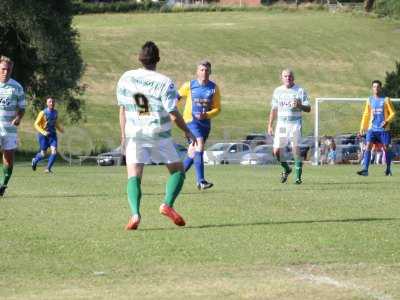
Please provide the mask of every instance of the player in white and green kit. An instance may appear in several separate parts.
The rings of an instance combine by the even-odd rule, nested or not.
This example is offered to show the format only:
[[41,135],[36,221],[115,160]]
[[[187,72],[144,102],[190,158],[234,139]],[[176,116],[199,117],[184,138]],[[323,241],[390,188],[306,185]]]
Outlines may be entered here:
[[158,47],[152,42],[145,42],[138,57],[144,68],[124,72],[117,85],[117,99],[120,106],[120,115],[121,143],[125,148],[128,178],[127,191],[132,214],[126,227],[127,230],[136,230],[141,220],[140,210],[141,190],[141,180],[145,163],[160,162],[165,163],[170,173],[166,188],[166,194],[164,200],[160,207],[160,213],[168,217],[178,226],[185,226],[185,221],[173,208],[174,202],[182,187],[185,177],[183,166],[175,148],[171,135],[172,120],[185,134],[186,138],[195,141],[195,137],[190,132],[176,106],[178,96],[176,88],[172,80],[156,71],[156,66],[160,59]]
[[13,61],[9,58],[5,56],[1,56],[0,59],[0,144],[3,154],[3,176],[0,185],[0,196],[3,196],[7,187],[9,181],[11,177],[13,169],[14,156],[14,152],[17,147],[18,138],[17,133],[17,128],[24,114],[25,108],[25,95],[22,86],[15,80],[11,79],[11,75],[13,67]]
[[[302,184],[302,163],[299,146],[298,146],[301,141],[302,117],[302,112],[310,112],[311,110],[309,99],[305,90],[294,83],[294,72],[288,69],[284,69],[281,74],[281,78],[283,85],[274,90],[272,98],[272,102],[267,131],[270,135],[274,135],[273,153],[284,169],[281,175],[281,182],[285,183],[289,175],[292,171],[288,164],[282,156],[281,149],[283,149],[290,143],[293,151],[295,162],[295,171],[296,175],[295,184]],[[274,120],[277,120],[275,131],[273,129]]]

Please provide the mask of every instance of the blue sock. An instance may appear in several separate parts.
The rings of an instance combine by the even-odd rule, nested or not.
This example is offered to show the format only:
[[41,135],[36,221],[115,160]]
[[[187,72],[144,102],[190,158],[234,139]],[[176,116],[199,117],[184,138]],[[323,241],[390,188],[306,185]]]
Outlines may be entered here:
[[194,161],[194,159],[190,157],[186,157],[184,161],[183,162],[184,171],[187,172],[190,168],[192,165]]
[[45,157],[43,156],[42,156],[41,152],[38,152],[35,157],[34,160],[35,164],[36,164]]
[[49,156],[47,168],[49,170],[51,170],[52,167],[56,159],[57,154],[52,154]]
[[371,150],[366,150],[364,154],[363,163],[363,168],[364,170],[368,170],[371,159]]
[[203,156],[203,152],[197,152],[196,150],[194,158],[194,163],[197,180],[198,183],[200,183],[203,181],[205,181],[204,176],[204,165]]
[[393,152],[391,150],[387,150],[385,154],[386,156],[386,172],[390,172],[391,170],[391,163],[393,155]]

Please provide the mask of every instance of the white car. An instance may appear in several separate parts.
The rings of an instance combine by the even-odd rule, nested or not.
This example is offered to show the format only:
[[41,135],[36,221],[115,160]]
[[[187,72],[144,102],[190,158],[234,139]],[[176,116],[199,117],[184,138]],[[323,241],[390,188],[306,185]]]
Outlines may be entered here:
[[204,162],[207,164],[239,164],[242,160],[243,155],[245,155],[251,152],[250,146],[244,143],[216,143],[209,147],[204,153]]
[[[121,147],[120,146],[115,149],[109,152],[99,154],[97,157],[97,162],[99,166],[104,166],[121,165],[125,165],[125,155],[123,155],[121,151]],[[179,144],[174,144],[174,146],[179,156],[179,157],[182,161],[186,158],[187,154],[187,148]],[[151,162],[148,164],[156,164],[155,162]]]
[[253,151],[249,153],[244,155],[240,164],[245,165],[258,165],[275,163],[277,161],[275,157],[273,155],[273,149],[272,145],[260,145],[256,147],[255,147]]

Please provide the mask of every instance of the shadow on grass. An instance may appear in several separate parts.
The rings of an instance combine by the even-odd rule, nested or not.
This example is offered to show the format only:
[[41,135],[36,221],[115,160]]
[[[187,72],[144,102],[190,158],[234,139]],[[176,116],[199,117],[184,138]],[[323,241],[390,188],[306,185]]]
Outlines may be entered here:
[[[214,228],[237,227],[255,226],[278,225],[301,224],[310,224],[317,223],[315,224],[324,223],[347,223],[370,222],[376,222],[395,221],[399,221],[400,218],[351,218],[347,219],[339,219],[317,220],[279,221],[254,222],[250,223],[241,223],[213,224],[209,224],[194,226],[186,226],[183,228],[190,229],[201,229]],[[178,230],[182,228],[176,227],[171,228],[147,228],[142,231],[153,231],[174,230]]]
[[[49,194],[44,194],[46,195],[40,194],[18,194],[18,198],[30,198],[28,199],[36,198],[43,199],[52,198],[56,199],[57,198],[81,198],[110,197],[108,198],[115,197],[126,197],[126,192],[121,192],[123,193],[104,193],[82,194]],[[165,193],[164,192],[156,193],[149,193],[143,192],[143,197],[154,196],[160,196],[160,199],[164,197]],[[183,195],[201,195],[201,192],[184,192],[180,194]],[[219,193],[225,193],[223,192],[216,192]]]
[[48,199],[67,198],[93,198],[97,197],[101,198],[106,197],[114,197],[120,195],[122,197],[127,195],[124,193],[118,194],[112,193],[99,193],[97,194],[61,194],[63,195],[55,194],[51,195],[47,194],[46,195],[36,194],[20,194],[16,197],[14,198],[19,198],[40,199]]

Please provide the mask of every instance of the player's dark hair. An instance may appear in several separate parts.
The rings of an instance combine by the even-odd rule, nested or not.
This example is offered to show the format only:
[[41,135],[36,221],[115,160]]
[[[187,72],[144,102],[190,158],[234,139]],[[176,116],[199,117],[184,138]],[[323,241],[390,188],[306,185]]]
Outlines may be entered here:
[[142,47],[140,52],[139,55],[139,61],[145,66],[149,66],[157,64],[160,60],[159,54],[159,50],[155,43],[151,41],[147,41]]
[[371,85],[372,87],[375,83],[378,84],[381,88],[382,86],[382,82],[379,80],[373,80]]

